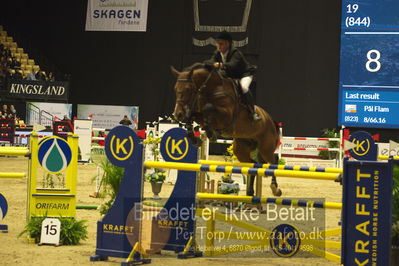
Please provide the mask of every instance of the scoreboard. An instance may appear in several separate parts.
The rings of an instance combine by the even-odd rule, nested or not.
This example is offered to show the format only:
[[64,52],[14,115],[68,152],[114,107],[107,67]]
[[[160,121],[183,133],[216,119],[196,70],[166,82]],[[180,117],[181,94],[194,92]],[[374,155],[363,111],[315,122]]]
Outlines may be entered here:
[[342,0],[341,38],[340,67],[338,119],[338,124],[353,127],[394,128],[399,128],[399,0]]

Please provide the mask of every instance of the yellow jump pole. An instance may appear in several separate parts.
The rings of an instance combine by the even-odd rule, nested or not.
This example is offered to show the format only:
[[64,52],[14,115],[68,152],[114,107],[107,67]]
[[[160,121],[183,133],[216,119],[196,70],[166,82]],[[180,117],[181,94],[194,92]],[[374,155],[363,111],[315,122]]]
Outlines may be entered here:
[[[387,160],[391,157],[389,156],[378,156],[378,159],[381,160]],[[392,155],[393,159],[398,160],[399,160],[399,156],[393,156]]]
[[339,168],[329,168],[313,167],[301,166],[297,165],[291,166],[287,165],[269,164],[250,163],[230,162],[226,162],[210,160],[199,160],[198,162],[201,164],[219,165],[228,166],[248,167],[257,168],[266,168],[271,169],[288,170],[301,171],[318,172],[339,173],[343,173],[343,169]]
[[4,147],[0,147],[0,151],[2,149],[8,150],[7,149],[15,150],[19,149],[17,150],[24,150],[28,149],[28,147],[22,146],[2,146]]
[[28,148],[20,149],[21,148],[16,149],[7,147],[5,148],[1,147],[0,150],[0,155],[7,156],[25,156],[29,154],[29,150]]
[[27,194],[26,220],[27,223],[30,219],[30,218],[31,205],[33,200],[31,196],[32,195],[36,192],[36,183],[38,172],[39,163],[37,158],[38,156],[38,135],[36,132],[32,132],[29,139],[29,147],[31,151],[31,157],[28,163],[28,169],[29,177],[28,175]]
[[[26,156],[30,153],[28,148],[26,147],[0,147],[0,155],[5,156]],[[0,172],[0,178],[25,178],[26,176],[26,174],[22,172]]]
[[227,173],[231,173],[250,174],[264,176],[273,176],[297,178],[309,179],[328,180],[338,180],[341,178],[341,174],[337,173],[331,173],[309,172],[302,171],[284,170],[280,170],[260,168],[238,167],[230,166],[208,165],[189,163],[162,162],[155,161],[144,161],[144,166],[148,168],[161,168],[182,170],[189,171],[221,172]]
[[22,172],[0,172],[0,178],[24,178],[26,177],[26,173]]
[[202,200],[218,200],[228,202],[240,202],[256,204],[260,203],[265,204],[272,204],[293,206],[302,207],[309,207],[329,209],[342,209],[342,203],[334,202],[311,201],[307,200],[297,200],[278,198],[259,197],[245,196],[236,196],[223,194],[201,193],[197,193],[197,199]]
[[[79,138],[78,135],[73,134],[69,132],[67,139],[68,144],[70,147],[72,152],[72,156],[70,164],[66,171],[66,186],[69,190],[69,194],[74,195],[75,200],[71,202],[71,204],[76,205],[77,183],[77,179],[78,157],[78,142]],[[77,208],[73,207],[72,209],[73,211]],[[75,212],[73,212],[73,217],[75,217]]]

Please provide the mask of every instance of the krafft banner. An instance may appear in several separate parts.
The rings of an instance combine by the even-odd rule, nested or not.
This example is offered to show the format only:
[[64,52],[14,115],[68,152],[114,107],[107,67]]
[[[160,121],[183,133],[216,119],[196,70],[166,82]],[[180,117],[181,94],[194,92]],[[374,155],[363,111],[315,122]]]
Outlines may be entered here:
[[87,14],[86,19],[86,31],[146,31],[148,3],[148,0],[88,0]]
[[7,87],[8,96],[14,98],[36,99],[47,100],[63,100],[67,101],[68,99],[69,83],[57,81],[53,82],[40,81],[26,80],[10,80],[8,83],[8,89]]
[[343,209],[342,213],[343,217],[342,236],[342,265],[390,265],[389,261],[391,248],[392,202],[392,177],[393,179],[392,161],[385,162],[365,161],[350,161],[346,160],[344,164],[343,192]]

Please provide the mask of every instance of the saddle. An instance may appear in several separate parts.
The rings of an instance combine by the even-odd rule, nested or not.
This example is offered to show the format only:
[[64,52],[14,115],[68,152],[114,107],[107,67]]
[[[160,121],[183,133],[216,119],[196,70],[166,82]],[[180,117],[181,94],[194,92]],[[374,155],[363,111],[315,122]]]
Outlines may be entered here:
[[235,92],[238,99],[239,104],[243,105],[244,107],[248,109],[248,106],[243,97],[243,94],[241,84],[239,79],[226,78],[231,81],[234,87]]
[[[234,90],[238,100],[238,104],[245,108],[245,109],[251,113],[254,111],[252,110],[251,110],[254,103],[249,102],[248,97],[246,97],[243,93],[240,81],[239,79],[233,79],[229,78],[227,79],[231,80],[234,87]],[[247,95],[251,95],[251,94],[250,90],[247,94]],[[252,96],[249,97],[252,98]]]
[[241,80],[237,79],[227,78],[229,79],[233,82],[234,88],[239,96],[241,96],[243,94],[242,91],[241,83],[239,81]]
[[[249,111],[250,111],[248,105],[245,100],[243,96],[242,88],[239,79],[234,79],[227,76],[225,71],[218,69],[217,72],[221,77],[229,81],[233,84],[234,91],[236,96],[238,100],[238,104],[242,105],[245,108]],[[199,65],[195,65],[195,67],[202,67],[208,70],[208,71],[212,71],[214,69],[212,65],[208,64],[197,64]]]

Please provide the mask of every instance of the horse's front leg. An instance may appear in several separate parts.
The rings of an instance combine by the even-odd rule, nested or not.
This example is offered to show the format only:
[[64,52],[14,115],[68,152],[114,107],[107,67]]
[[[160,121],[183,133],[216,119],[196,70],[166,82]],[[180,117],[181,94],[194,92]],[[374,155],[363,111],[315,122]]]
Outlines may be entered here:
[[[264,136],[259,138],[258,141],[258,149],[259,153],[258,155],[263,163],[269,163],[271,164],[278,163],[278,155],[277,158],[274,154],[275,149],[276,151],[276,144],[278,140],[278,136],[270,135],[271,136],[264,135]],[[277,178],[274,174],[271,178],[271,182],[270,187],[274,196],[281,196],[282,192],[280,188],[278,188]]]
[[[252,148],[249,141],[247,140],[239,139],[235,138],[233,142],[233,150],[234,154],[240,162],[248,162],[246,163],[254,162],[251,158],[251,154]],[[255,193],[254,186],[255,179],[255,175],[249,175],[248,174],[246,195],[249,196],[254,196]]]
[[217,133],[214,128],[215,124],[214,123],[214,118],[217,113],[217,110],[215,106],[209,103],[208,103],[204,106],[203,111],[203,124],[204,124],[203,128],[205,131],[207,135],[207,136],[211,142],[215,142],[217,139]]
[[201,147],[202,143],[202,141],[200,137],[196,137],[194,133],[194,131],[192,123],[188,123],[187,125],[186,123],[187,134],[189,139],[191,140],[192,144],[196,146],[197,147]]

